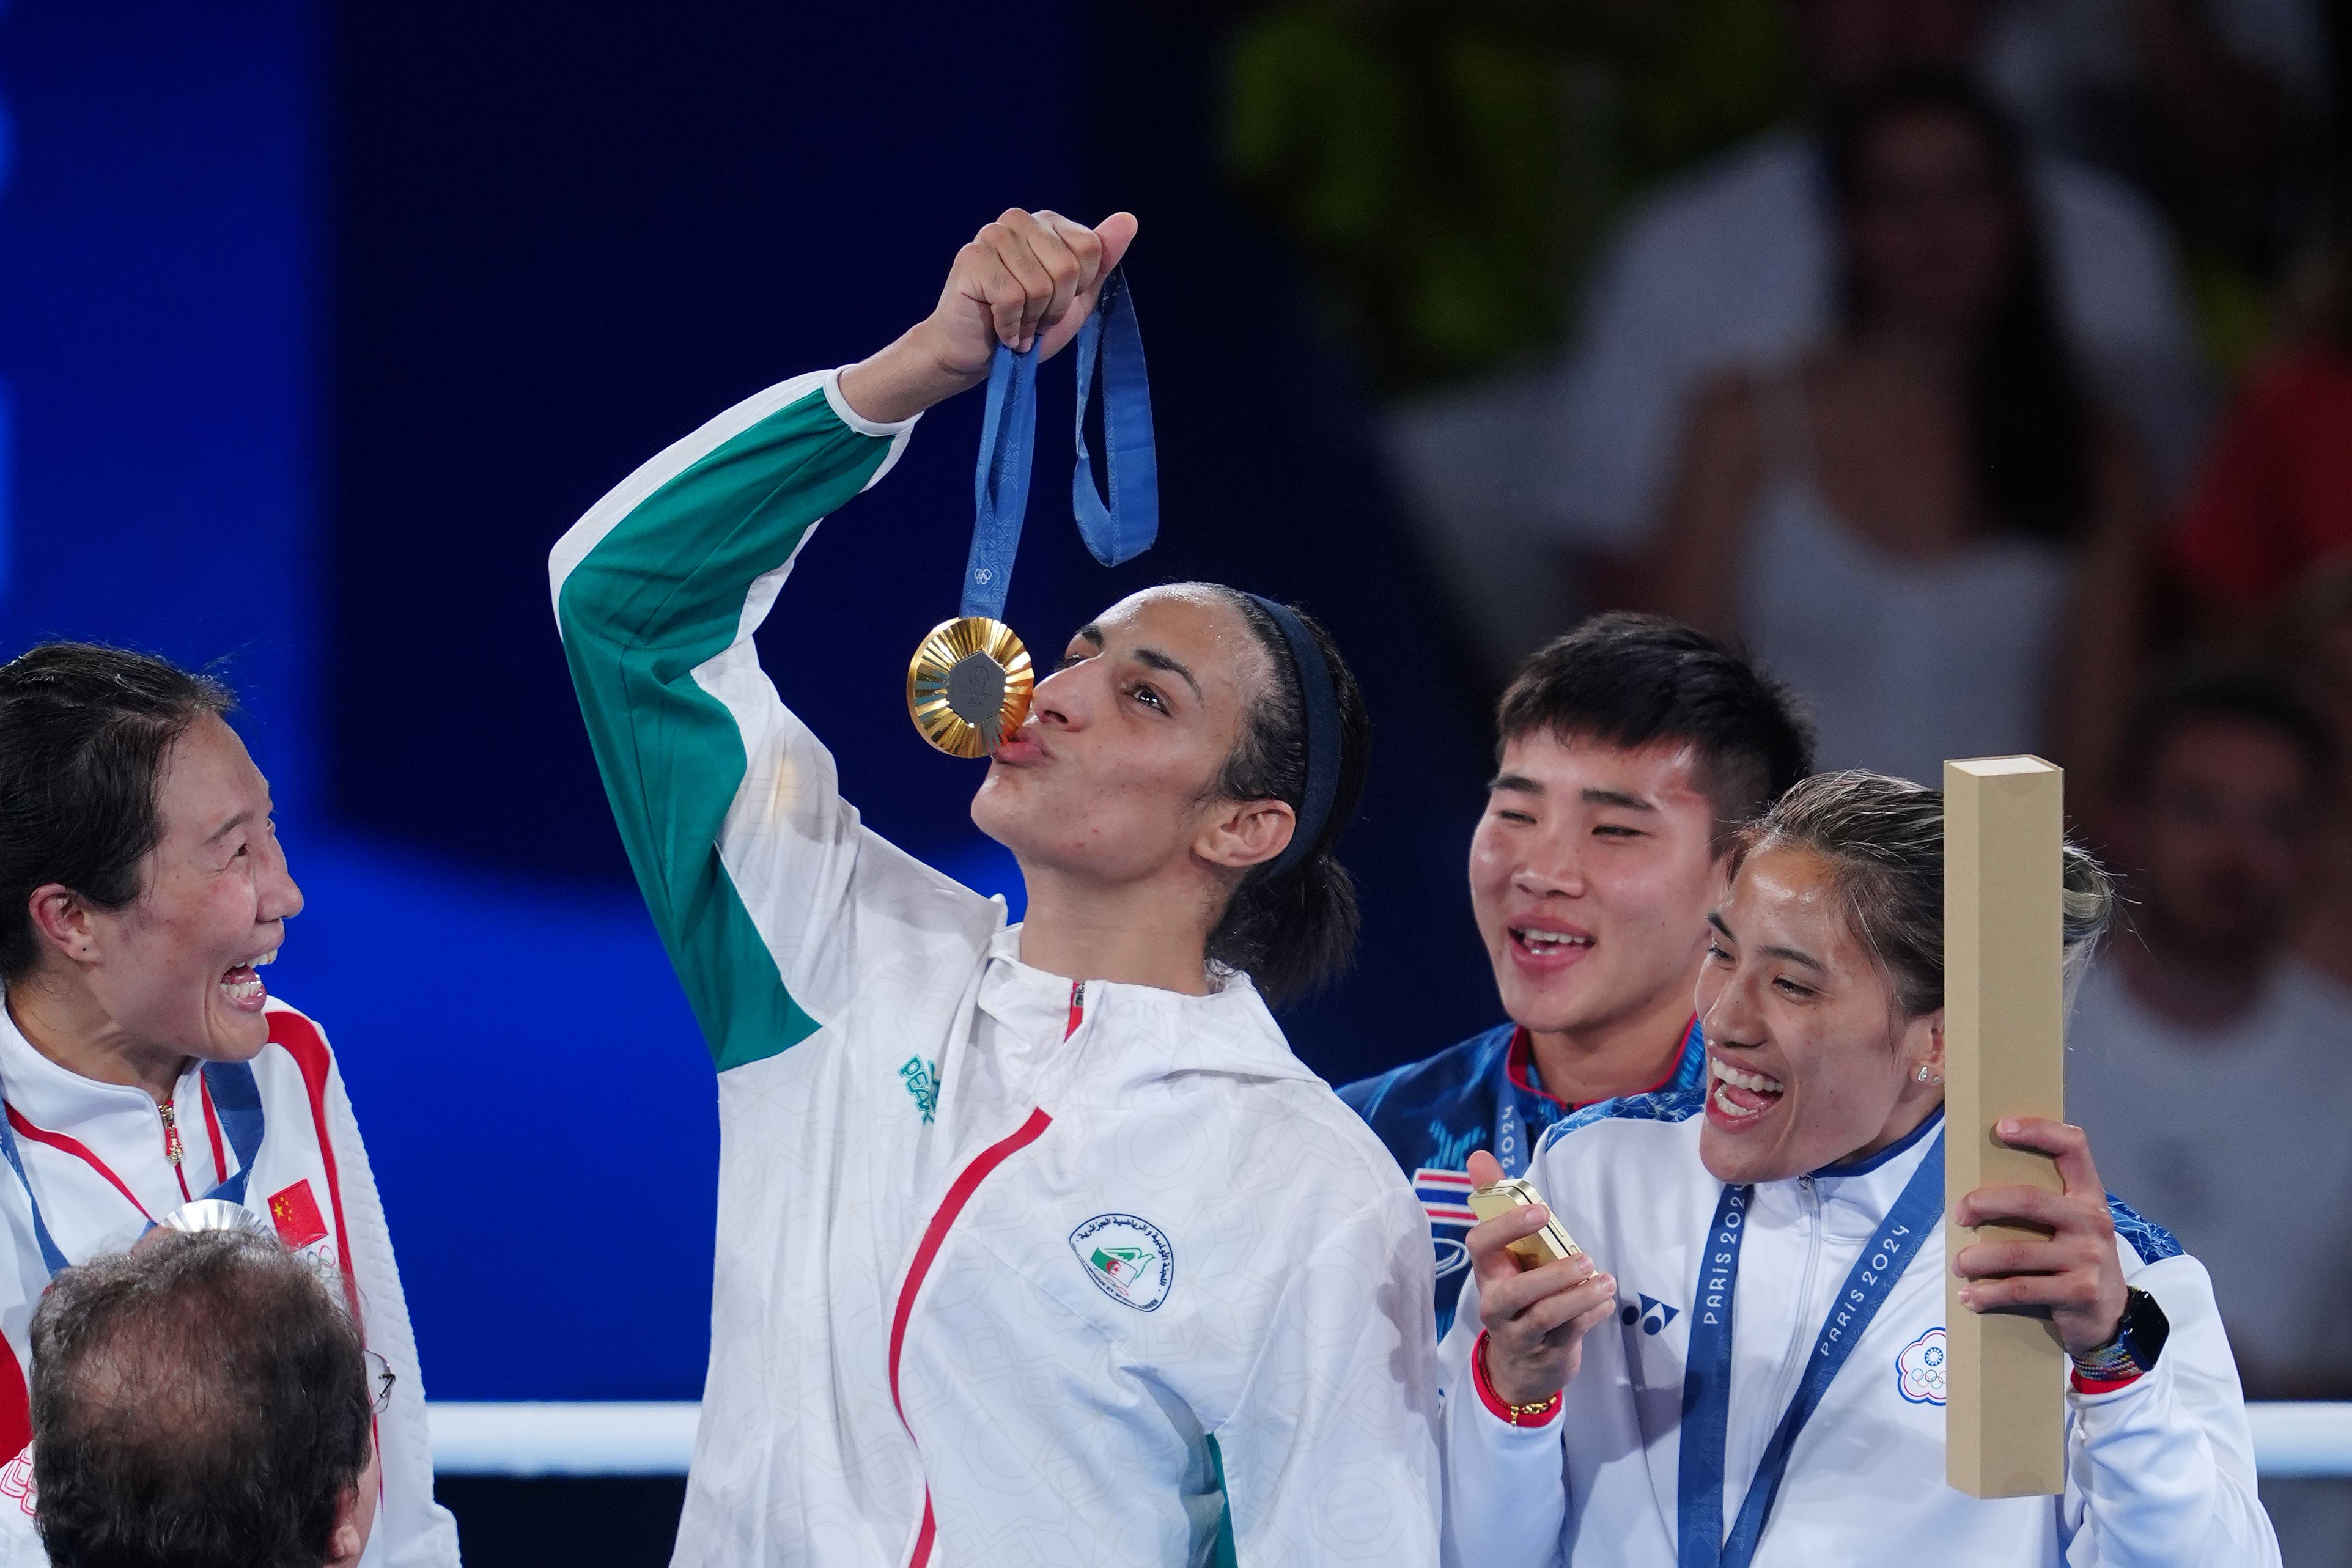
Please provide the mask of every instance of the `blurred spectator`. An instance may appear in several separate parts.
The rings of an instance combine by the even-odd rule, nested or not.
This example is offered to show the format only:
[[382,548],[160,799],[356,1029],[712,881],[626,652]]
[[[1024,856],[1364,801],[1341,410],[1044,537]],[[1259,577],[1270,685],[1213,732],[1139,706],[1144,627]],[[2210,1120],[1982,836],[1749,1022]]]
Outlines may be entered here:
[[372,1433],[376,1373],[365,1357],[359,1333],[329,1275],[269,1236],[235,1228],[184,1233],[159,1228],[128,1253],[105,1256],[59,1273],[34,1312],[32,1401],[37,1522],[54,1568],[346,1568],[360,1562],[374,1521],[379,1479]]
[[2187,240],[2210,347],[2221,363],[2233,366],[2256,345],[2268,312],[2263,295],[2288,246],[2299,237],[2330,93],[2325,29],[2315,0],[2012,0],[1997,14],[1984,56],[1989,79],[2039,143],[2116,174],[2148,195]]
[[2307,330],[2250,376],[2223,421],[2171,543],[2172,563],[2221,625],[2243,625],[2272,606],[2317,564],[2352,554],[2352,256],[2341,244],[2329,251],[2316,268]]
[[[1822,337],[1837,318],[1838,238],[1822,152],[1815,129],[1798,125],[1758,139],[1654,194],[1633,216],[1598,268],[1564,380],[1513,382],[1402,412],[1391,434],[1399,466],[1475,631],[1511,657],[1556,632],[1580,606],[1570,562],[1628,557],[1650,542],[1690,398],[1723,371],[1784,363]],[[2035,152],[2023,184],[2047,246],[2055,315],[2088,380],[2137,432],[2161,490],[2175,494],[2201,428],[2202,391],[2172,252],[2157,211],[2126,183],[2070,160]],[[1832,105],[1906,69],[1970,68],[1982,40],[1985,0],[1786,0],[1784,7],[1816,97]],[[1605,580],[1586,593],[1605,600],[1614,593]]]
[[1444,603],[1486,679],[1498,691],[1521,657],[1569,625],[1570,554],[1538,528],[1537,434],[1558,393],[1551,365],[1587,275],[1630,200],[1657,183],[1783,121],[1801,99],[1780,0],[1254,0],[1234,33],[1224,86],[1226,170],[1243,197],[1304,261],[1322,322],[1384,405],[1392,456]]
[[1982,94],[1957,76],[1906,76],[1844,104],[1831,119],[1825,154],[1845,252],[1845,328],[1831,344],[1789,366],[1719,379],[1695,410],[1681,472],[1667,507],[1654,579],[1658,609],[1718,635],[1744,634],[1763,664],[1811,699],[1822,768],[1864,767],[1936,784],[1943,758],[2043,749],[2079,763],[2102,755],[2102,733],[2128,695],[2147,512],[2128,438],[2101,418],[2056,319],[2016,136]]
[[[2131,921],[2084,980],[2069,1029],[2066,1113],[2087,1131],[2108,1187],[2177,1234],[2207,1266],[2249,1398],[2352,1398],[2352,1320],[2342,1308],[2352,1281],[2352,993],[2292,956],[2287,939],[2313,888],[2313,852],[2331,779],[2329,741],[2321,722],[2283,685],[2263,676],[2221,673],[2183,675],[2152,692],[2131,717],[2122,756],[2115,849],[2131,872]],[[2344,1563],[2352,1552],[2352,1482],[2265,1482],[2262,1485],[2289,1564]]]
[[1795,89],[1778,0],[1265,0],[1248,6],[1227,58],[1223,159],[1247,203],[1289,239],[1307,265],[1326,324],[1382,396],[1413,392],[1543,358],[1556,350],[1576,286],[1629,193],[1776,124],[1793,106]]
[[1995,89],[2042,143],[2126,176],[2161,201],[2192,182],[2208,191],[2238,191],[2273,169],[2298,134],[2324,117],[2329,94],[2327,41],[2320,10],[2311,0],[2015,0],[1996,14],[1984,51],[1985,68]]
[[[2272,651],[2276,667],[2294,685],[2328,729],[2339,768],[2352,761],[2352,559],[2313,570],[2293,595]],[[2306,963],[2352,988],[2352,795],[2339,774],[2315,858],[2315,893],[2295,938],[2296,952]]]

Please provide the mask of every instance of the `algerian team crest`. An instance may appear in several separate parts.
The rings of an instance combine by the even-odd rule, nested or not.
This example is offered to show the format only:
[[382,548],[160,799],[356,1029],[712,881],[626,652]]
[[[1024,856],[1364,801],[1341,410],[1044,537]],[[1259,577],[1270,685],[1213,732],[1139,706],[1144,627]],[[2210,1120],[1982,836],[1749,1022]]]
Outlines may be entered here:
[[1085,1221],[1069,1235],[1071,1249],[1098,1288],[1117,1301],[1142,1312],[1152,1312],[1166,1299],[1173,1281],[1173,1249],[1163,1232],[1145,1219],[1128,1214],[1104,1214]]

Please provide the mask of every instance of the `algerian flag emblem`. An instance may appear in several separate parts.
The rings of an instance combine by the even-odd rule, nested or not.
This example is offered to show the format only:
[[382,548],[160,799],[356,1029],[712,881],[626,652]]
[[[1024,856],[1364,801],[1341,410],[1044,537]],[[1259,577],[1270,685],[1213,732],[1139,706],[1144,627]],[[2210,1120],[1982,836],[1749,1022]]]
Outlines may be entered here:
[[1130,1214],[1103,1214],[1088,1219],[1073,1230],[1068,1239],[1073,1251],[1097,1286],[1116,1301],[1142,1312],[1153,1311],[1165,1300],[1172,1284],[1173,1268],[1172,1249],[1164,1233],[1150,1222]]

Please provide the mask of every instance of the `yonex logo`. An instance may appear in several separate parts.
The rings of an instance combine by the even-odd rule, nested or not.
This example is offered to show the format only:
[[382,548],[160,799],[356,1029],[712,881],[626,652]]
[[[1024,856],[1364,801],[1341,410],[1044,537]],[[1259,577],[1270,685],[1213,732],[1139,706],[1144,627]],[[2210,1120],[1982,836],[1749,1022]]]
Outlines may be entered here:
[[1650,1335],[1658,1334],[1678,1313],[1680,1310],[1644,1294],[1639,1294],[1639,1305],[1629,1304],[1622,1307],[1620,1313],[1621,1322],[1629,1328],[1639,1322],[1643,1333]]

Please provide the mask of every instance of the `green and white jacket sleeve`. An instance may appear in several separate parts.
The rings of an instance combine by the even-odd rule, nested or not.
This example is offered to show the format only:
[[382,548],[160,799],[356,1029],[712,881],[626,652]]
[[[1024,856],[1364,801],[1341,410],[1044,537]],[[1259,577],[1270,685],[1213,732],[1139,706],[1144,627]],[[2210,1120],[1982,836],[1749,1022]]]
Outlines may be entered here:
[[589,737],[635,877],[720,1070],[772,1056],[814,1033],[845,982],[844,908],[855,895],[860,858],[878,849],[906,869],[918,869],[862,831],[856,812],[839,798],[832,756],[783,705],[760,666],[752,640],[818,521],[878,480],[898,458],[914,422],[882,426],[858,417],[840,397],[837,371],[802,375],[738,404],[646,463],[595,505],[555,546],[550,562],[555,612]]

